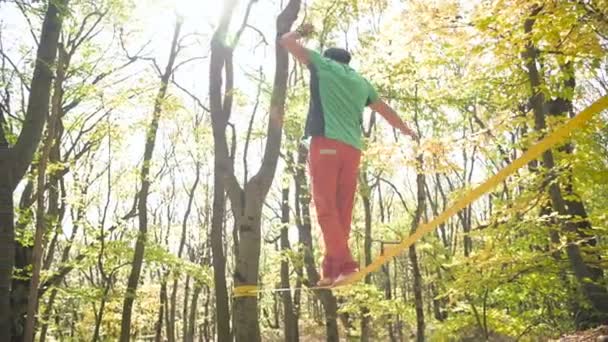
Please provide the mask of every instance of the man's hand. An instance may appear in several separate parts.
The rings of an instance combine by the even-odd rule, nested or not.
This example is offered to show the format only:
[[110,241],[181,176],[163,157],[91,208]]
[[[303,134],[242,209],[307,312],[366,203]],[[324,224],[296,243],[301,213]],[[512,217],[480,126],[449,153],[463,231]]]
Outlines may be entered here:
[[300,62],[306,65],[310,64],[309,63],[309,53],[307,49],[299,41],[299,39],[308,36],[314,32],[314,28],[312,24],[305,23],[296,30],[291,32],[286,33],[279,39],[279,43]]
[[399,130],[402,134],[410,136],[413,140],[418,141],[419,138],[415,131],[410,128],[388,104],[381,100],[379,100],[369,105],[370,108],[379,114],[387,120],[390,125]]
[[307,37],[311,35],[314,31],[314,26],[311,24],[309,23],[305,23],[299,27],[296,31],[301,37]]
[[419,138],[416,132],[412,129],[406,126],[401,131],[402,134],[410,136],[414,141],[418,141],[419,139]]

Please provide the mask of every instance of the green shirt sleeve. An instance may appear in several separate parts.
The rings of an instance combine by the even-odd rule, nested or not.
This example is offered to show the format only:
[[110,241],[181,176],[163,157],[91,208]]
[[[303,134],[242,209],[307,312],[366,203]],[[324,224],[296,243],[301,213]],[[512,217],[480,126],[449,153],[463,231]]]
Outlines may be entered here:
[[326,63],[323,57],[316,51],[308,49],[308,54],[310,65],[311,66],[318,68],[322,65]]
[[366,82],[368,89],[368,98],[366,104],[366,106],[368,106],[375,102],[379,100],[379,96],[377,92],[373,86],[370,82],[366,80]]

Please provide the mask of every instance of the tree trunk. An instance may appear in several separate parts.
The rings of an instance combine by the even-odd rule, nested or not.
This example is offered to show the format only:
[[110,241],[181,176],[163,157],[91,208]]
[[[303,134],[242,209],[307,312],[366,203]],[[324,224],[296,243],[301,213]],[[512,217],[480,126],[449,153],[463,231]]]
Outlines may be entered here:
[[57,60],[56,74],[54,84],[51,107],[52,109],[48,120],[46,136],[42,148],[42,154],[38,162],[37,169],[37,186],[36,227],[32,260],[33,269],[29,289],[26,322],[24,337],[24,341],[29,342],[34,341],[36,316],[38,308],[38,290],[44,250],[44,238],[46,229],[45,200],[46,172],[50,154],[55,140],[56,127],[61,114],[62,90],[63,83],[66,71],[66,52],[60,44],[59,46],[59,56]]
[[184,342],[194,342],[194,338],[196,323],[197,322],[196,317],[197,317],[198,301],[199,296],[202,289],[198,283],[195,283],[190,307],[189,316],[187,327],[187,331],[185,333],[184,338]]
[[[424,341],[425,337],[424,302],[423,304],[422,286],[423,288],[421,273],[419,267],[418,257],[415,244],[409,248],[409,257],[412,268],[413,282],[413,286],[415,301],[415,306],[417,327],[416,340],[420,342]],[[414,233],[421,220],[423,212],[425,211],[425,198],[424,185],[425,179],[424,174],[418,173],[416,179],[417,189],[417,208],[412,223],[411,233]],[[418,162],[421,168],[422,166],[422,157],[418,157]]]
[[[587,214],[583,204],[580,200],[572,200],[571,203],[567,203],[562,192],[562,186],[555,173],[560,171],[556,169],[552,150],[547,150],[542,157],[543,164],[549,174],[548,189],[553,208],[561,217],[569,217],[561,220],[562,230],[568,237],[569,243],[566,247],[566,251],[576,277],[584,294],[594,309],[600,312],[604,317],[608,317],[608,292],[605,287],[597,283],[603,278],[603,273],[600,268],[586,263],[581,250],[574,237],[584,240],[590,238],[582,231],[592,228],[587,218]],[[541,132],[546,129],[545,119],[548,107],[545,97],[541,89],[542,83],[541,75],[537,66],[538,50],[530,40],[526,46],[524,57],[528,73],[529,82],[533,92],[530,101],[535,119],[535,129]],[[524,22],[524,30],[526,34],[531,34],[535,23],[534,17],[542,11],[542,7],[535,6],[530,17]],[[589,317],[593,317],[593,313],[585,313]],[[599,324],[603,317],[597,317]],[[568,196],[574,198],[576,196]]]
[[175,328],[176,310],[177,292],[178,280],[178,276],[174,274],[174,279],[170,298],[167,304],[168,309],[167,316],[167,342],[175,342]]
[[[416,339],[419,342],[423,342],[425,338],[424,304],[422,291],[423,287],[417,252],[415,243],[409,249],[409,258],[412,265],[413,285],[415,304],[417,326]],[[416,183],[417,191],[417,202],[415,214],[412,220],[410,234],[413,234],[419,226],[426,211],[425,175],[423,170],[424,166],[424,160],[422,155],[418,155],[416,159],[417,169]],[[415,105],[414,120],[418,133],[420,137],[420,131],[418,119],[418,87],[416,84],[415,91]]]
[[21,180],[30,164],[40,141],[45,121],[48,115],[51,83],[53,76],[52,67],[55,62],[59,35],[62,23],[60,9],[67,7],[67,0],[62,0],[49,3],[46,11],[36,57],[36,62],[31,82],[27,108],[22,130],[13,149],[9,147],[3,128],[0,127],[0,340],[9,342],[12,338],[12,321],[14,317],[11,312],[10,301],[11,284],[14,261],[15,242],[14,237],[14,216],[13,191]]
[[[290,30],[298,15],[300,8],[301,0],[290,0],[278,17],[276,23],[277,30],[275,55],[276,59],[275,75],[274,79],[270,105],[266,144],[261,166],[257,174],[244,185],[244,197],[235,189],[233,181],[231,186],[233,190],[229,192],[234,213],[236,218],[239,235],[239,247],[237,251],[234,285],[257,285],[259,264],[261,223],[263,204],[274,178],[278,161],[282,136],[283,119],[285,111],[285,106],[289,61],[287,51],[280,46],[278,40],[282,35]],[[237,297],[235,301],[235,332],[237,341],[260,341],[258,321],[257,297]]]
[[131,336],[130,332],[131,326],[131,316],[142,267],[148,227],[147,220],[147,199],[151,182],[150,178],[150,167],[163,103],[165,99],[170,78],[173,73],[173,69],[178,49],[178,41],[182,23],[179,17],[176,22],[170,50],[169,59],[164,72],[161,78],[161,84],[156,98],[151,122],[146,135],[144,155],[143,163],[141,173],[141,187],[138,197],[138,207],[139,229],[138,235],[136,241],[131,272],[129,276],[122,312],[120,342],[128,342]]
[[162,330],[164,319],[165,309],[167,297],[166,281],[162,280],[159,295],[159,310],[157,322],[155,324],[155,342],[163,342],[162,335]]
[[[63,250],[60,263],[64,264],[68,261],[73,243],[79,231],[81,221],[84,215],[85,207],[79,204],[76,215],[76,220],[72,217],[75,222],[72,228],[72,231],[66,246]],[[46,306],[46,310],[43,316],[43,325],[41,328],[40,338],[40,342],[45,342],[47,332],[48,328],[48,323],[50,319],[54,304],[55,299],[57,294],[57,289],[53,289],[50,294]],[[88,192],[87,184],[82,188],[80,196],[85,199]],[[42,291],[46,290],[43,287],[41,290]]]
[[108,297],[109,292],[112,285],[111,281],[108,281],[104,289],[104,291],[102,295],[100,306],[98,313],[96,317],[94,332],[92,341],[94,342],[98,341],[100,337],[100,333],[101,325],[103,320],[103,316],[105,311],[105,307]]
[[[281,282],[281,288],[285,289],[290,288],[289,273],[289,261],[286,253],[291,250],[288,236],[289,224],[289,188],[287,187],[282,190],[282,226],[280,238],[281,250],[283,254],[281,260],[281,268],[280,272]],[[298,330],[298,322],[295,313],[291,295],[291,291],[283,291],[281,294],[283,304],[284,318],[284,337],[286,342],[295,342],[299,341]]]
[[[313,241],[311,231],[311,225],[309,208],[310,200],[310,194],[307,189],[308,189],[305,172],[306,162],[308,151],[304,145],[300,145],[298,150],[297,159],[295,166],[294,178],[296,189],[295,200],[296,218],[299,234],[299,241],[302,245],[302,252],[308,280],[308,286],[314,286],[320,278],[315,263]],[[339,342],[339,334],[337,320],[337,302],[331,291],[315,291],[315,295],[319,298],[324,308],[325,314],[326,338],[328,342]]]
[[188,329],[189,310],[190,282],[190,276],[188,275],[186,279],[186,283],[184,287],[183,307],[182,310],[182,340],[185,340],[187,335]]
[[[363,169],[360,176],[361,182],[360,191],[364,209],[365,224],[364,247],[364,252],[365,266],[369,265],[372,261],[371,249],[372,247],[372,211],[370,197],[371,191],[367,177],[367,170]],[[361,342],[367,342],[370,338],[370,319],[368,315],[369,311],[368,307],[362,307],[361,312]],[[367,274],[364,279],[364,284],[371,284],[371,274]]]

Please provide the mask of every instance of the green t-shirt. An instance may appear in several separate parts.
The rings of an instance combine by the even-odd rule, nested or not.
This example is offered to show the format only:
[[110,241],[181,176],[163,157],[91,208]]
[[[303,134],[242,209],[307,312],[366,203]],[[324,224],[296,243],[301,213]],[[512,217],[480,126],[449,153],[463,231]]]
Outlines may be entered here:
[[306,136],[322,136],[343,142],[358,149],[362,149],[361,127],[364,108],[379,99],[378,95],[373,86],[368,81],[349,66],[322,56],[316,52],[309,49],[309,63],[308,67],[311,73],[310,91],[311,91],[310,105],[305,132]]

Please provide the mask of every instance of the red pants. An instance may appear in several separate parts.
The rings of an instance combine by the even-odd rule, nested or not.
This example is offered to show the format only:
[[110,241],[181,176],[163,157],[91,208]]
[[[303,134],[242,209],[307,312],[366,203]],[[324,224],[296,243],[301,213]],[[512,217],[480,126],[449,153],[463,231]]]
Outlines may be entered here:
[[312,180],[312,193],[319,223],[323,234],[325,245],[325,254],[322,266],[324,278],[335,278],[342,273],[346,274],[352,272],[358,268],[358,264],[354,262],[348,245],[348,241],[351,228],[352,212],[357,183],[358,171],[361,153],[358,149],[339,141],[321,137],[313,137],[311,143],[309,154],[309,168]]

